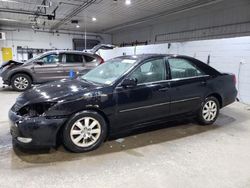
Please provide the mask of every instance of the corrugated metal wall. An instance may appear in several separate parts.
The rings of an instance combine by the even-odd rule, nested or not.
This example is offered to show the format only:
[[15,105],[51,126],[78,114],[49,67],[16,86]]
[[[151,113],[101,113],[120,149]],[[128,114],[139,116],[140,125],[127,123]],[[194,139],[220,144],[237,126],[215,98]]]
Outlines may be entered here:
[[167,42],[188,41],[206,39],[223,38],[228,37],[245,36],[250,35],[250,0],[225,0],[221,2],[201,8],[173,15],[160,19],[146,25],[138,25],[134,28],[129,28],[125,30],[120,31],[113,34],[113,41],[116,45],[124,42],[143,41],[148,41],[151,43],[163,43]]

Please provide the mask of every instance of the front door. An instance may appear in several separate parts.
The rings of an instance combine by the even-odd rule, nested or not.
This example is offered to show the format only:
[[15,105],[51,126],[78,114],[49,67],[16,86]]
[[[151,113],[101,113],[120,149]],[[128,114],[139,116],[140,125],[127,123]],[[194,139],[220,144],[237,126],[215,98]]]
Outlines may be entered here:
[[164,57],[159,59],[155,59],[149,60],[144,63],[135,69],[128,77],[137,79],[137,86],[130,88],[126,88],[119,86],[117,87],[115,92],[117,96],[117,124],[115,128],[125,127],[128,125],[143,123],[152,120],[168,116],[169,112],[170,102],[170,97],[168,92],[169,86],[169,81],[166,80],[166,66]]
[[50,54],[40,58],[38,61],[42,61],[43,62],[42,64],[34,62],[34,72],[36,76],[37,81],[42,83],[43,82],[51,81],[60,79],[64,78],[64,76],[62,64],[62,55],[60,54]]
[[169,68],[172,80],[171,81],[171,87],[170,91],[171,99],[171,106],[170,110],[172,115],[187,113],[191,113],[197,111],[200,107],[200,106],[204,99],[205,93],[207,93],[206,81],[209,76],[205,74],[200,70],[189,60],[182,58],[169,58],[168,61]]

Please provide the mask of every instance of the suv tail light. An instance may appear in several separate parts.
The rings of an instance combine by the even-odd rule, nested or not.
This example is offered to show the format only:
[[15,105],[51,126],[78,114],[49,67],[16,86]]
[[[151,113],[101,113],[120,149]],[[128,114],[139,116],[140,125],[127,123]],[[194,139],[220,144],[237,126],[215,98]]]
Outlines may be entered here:
[[235,85],[237,84],[236,75],[235,74],[231,75],[233,76],[233,81]]
[[103,58],[100,57],[100,64],[103,64],[104,62]]

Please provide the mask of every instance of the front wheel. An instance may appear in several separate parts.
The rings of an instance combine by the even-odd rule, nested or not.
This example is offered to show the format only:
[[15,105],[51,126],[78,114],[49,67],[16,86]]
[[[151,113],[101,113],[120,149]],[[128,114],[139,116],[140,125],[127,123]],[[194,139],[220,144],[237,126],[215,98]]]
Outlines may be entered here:
[[209,97],[205,99],[205,100],[202,104],[198,114],[198,122],[202,125],[210,125],[214,123],[218,117],[220,108],[218,100],[214,97]]
[[31,78],[28,75],[24,74],[17,74],[13,76],[11,80],[11,85],[14,90],[22,92],[20,91],[24,91],[30,88],[31,88],[32,82]]
[[90,111],[84,111],[73,116],[68,122],[65,127],[63,131],[63,142],[65,147],[70,151],[79,153],[82,152],[87,152],[95,149],[99,147],[104,141],[106,137],[107,133],[107,125],[104,119],[101,115],[96,112]]

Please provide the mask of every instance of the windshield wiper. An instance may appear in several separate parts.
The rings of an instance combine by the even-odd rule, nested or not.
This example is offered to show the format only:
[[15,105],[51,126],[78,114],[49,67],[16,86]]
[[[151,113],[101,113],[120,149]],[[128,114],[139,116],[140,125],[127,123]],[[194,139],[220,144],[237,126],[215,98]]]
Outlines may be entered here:
[[80,80],[93,84],[99,84],[99,83],[91,81],[88,80],[81,77],[80,76]]

